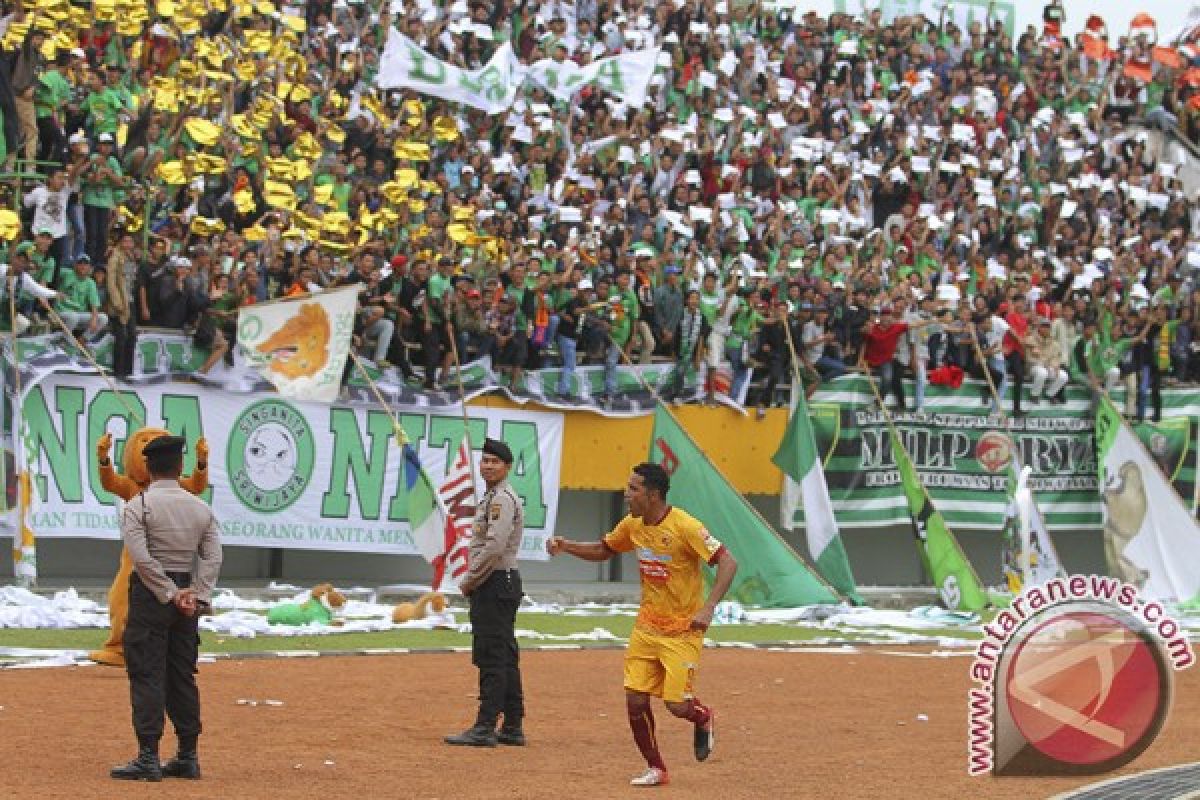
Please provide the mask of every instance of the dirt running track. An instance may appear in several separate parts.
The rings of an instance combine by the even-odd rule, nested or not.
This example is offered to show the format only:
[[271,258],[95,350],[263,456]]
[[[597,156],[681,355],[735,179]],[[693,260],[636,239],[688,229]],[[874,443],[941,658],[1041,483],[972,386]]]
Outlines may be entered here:
[[[841,655],[722,650],[706,652],[699,678],[700,696],[719,709],[719,744],[710,762],[697,765],[690,754],[690,728],[657,708],[659,735],[673,784],[661,790],[633,790],[626,782],[641,766],[627,729],[620,686],[621,651],[531,653],[524,655],[530,747],[479,750],[444,747],[440,738],[472,720],[474,673],[465,654],[236,661],[202,665],[200,678],[206,731],[200,742],[204,781],[122,785],[107,778],[108,768],[134,754],[124,671],[103,667],[0,671],[0,798],[228,798],[232,800],[263,798],[454,798],[613,798],[657,795],[728,800],[772,798],[1041,798],[1089,781],[1085,779],[969,779],[964,772],[968,658],[916,658],[869,653]],[[1200,668],[1179,675],[1174,710],[1162,737],[1126,772],[1200,760]],[[283,700],[280,707],[237,705],[238,698]],[[174,738],[168,733],[162,754],[173,752]]]

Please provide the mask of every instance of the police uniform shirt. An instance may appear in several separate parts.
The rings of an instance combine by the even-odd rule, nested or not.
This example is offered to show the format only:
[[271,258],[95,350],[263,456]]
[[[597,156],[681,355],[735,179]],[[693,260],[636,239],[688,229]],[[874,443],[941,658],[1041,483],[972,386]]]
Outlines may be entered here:
[[466,592],[482,584],[493,571],[515,569],[517,565],[517,554],[523,532],[523,508],[520,499],[507,481],[502,481],[486,491],[476,511],[469,548],[468,574],[462,586]]
[[166,572],[192,572],[191,586],[200,602],[208,603],[219,573],[222,557],[218,523],[210,507],[201,500],[185,490],[174,480],[159,480],[150,484],[143,493],[125,505],[121,523],[123,538],[139,578],[161,603],[170,602],[179,589]]

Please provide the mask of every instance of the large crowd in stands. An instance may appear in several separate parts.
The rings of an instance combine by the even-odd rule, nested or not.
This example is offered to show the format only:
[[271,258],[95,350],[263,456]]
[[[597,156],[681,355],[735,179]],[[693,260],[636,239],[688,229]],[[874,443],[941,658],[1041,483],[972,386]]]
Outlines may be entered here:
[[[40,173],[19,183],[20,218],[0,223],[17,318],[0,302],[5,329],[34,333],[64,322],[84,345],[112,333],[115,377],[128,378],[139,328],[182,329],[213,353],[201,372],[236,357],[236,314],[244,305],[361,284],[355,346],[379,368],[432,390],[452,384],[455,362],[489,355],[505,381],[520,387],[525,369],[562,365],[558,393],[569,398],[577,365],[604,364],[609,399],[620,362],[675,361],[666,396],[712,398],[720,367],[759,410],[777,403],[796,366],[808,390],[850,371],[872,371],[895,405],[922,410],[926,385],[974,376],[1011,395],[1011,414],[1062,400],[1069,381],[1128,387],[1128,415],[1160,417],[1162,385],[1200,380],[1200,294],[1192,292],[1200,254],[1192,250],[1195,207],[1177,164],[1163,160],[1158,130],[1191,137],[1199,119],[1191,50],[1153,30],[1114,36],[1098,51],[1053,2],[1045,9],[1046,28],[1008,33],[999,19],[977,18],[964,30],[948,18],[802,13],[742,0],[626,0],[314,2],[215,0],[95,0],[87,6],[43,0],[8,5],[1,22],[3,140],[8,168]],[[617,95],[587,85],[566,104],[528,84],[511,112],[489,115],[433,96],[374,88],[382,47],[392,26],[445,62],[476,69],[506,40],[525,64],[550,57],[583,63],[631,50],[662,47],[646,105],[632,109]],[[1000,412],[989,387],[980,400]]]

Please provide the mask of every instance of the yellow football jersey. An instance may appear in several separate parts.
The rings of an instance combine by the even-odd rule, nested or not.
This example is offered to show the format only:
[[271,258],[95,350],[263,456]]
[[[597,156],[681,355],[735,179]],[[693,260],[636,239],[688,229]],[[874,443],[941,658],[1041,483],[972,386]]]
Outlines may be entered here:
[[707,531],[701,522],[682,510],[672,506],[662,522],[656,525],[646,525],[642,519],[628,515],[603,540],[607,547],[616,552],[636,551],[641,575],[642,598],[637,625],[648,631],[664,634],[678,634],[688,631],[692,619],[704,602],[704,583],[701,564],[711,563],[723,545]]

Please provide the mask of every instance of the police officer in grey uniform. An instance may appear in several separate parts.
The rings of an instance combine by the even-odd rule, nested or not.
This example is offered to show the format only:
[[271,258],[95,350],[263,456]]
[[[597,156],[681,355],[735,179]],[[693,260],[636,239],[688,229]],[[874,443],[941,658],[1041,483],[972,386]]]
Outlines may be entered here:
[[[209,506],[179,486],[185,440],[175,436],[158,436],[143,449],[152,483],[124,507],[120,527],[135,569],[130,581],[129,614],[123,642],[130,687],[134,726],[139,748],[136,759],[111,771],[114,779],[158,781],[165,777],[200,778],[196,747],[201,728],[199,698],[195,675],[199,644],[198,615],[207,612],[222,560],[218,524]],[[178,757],[160,767],[158,748],[164,727],[164,711],[171,720],[179,740]]]
[[[473,640],[472,661],[479,671],[480,703],[475,725],[462,733],[445,737],[447,744],[494,748],[498,744],[523,746],[526,742],[522,727],[524,712],[518,649],[514,631],[516,614],[523,594],[516,558],[523,533],[523,505],[506,479],[514,459],[510,448],[502,441],[486,439],[480,469],[487,489],[476,511],[468,557],[468,573],[461,586],[462,593],[469,598]],[[504,722],[497,734],[496,723],[502,713]]]

